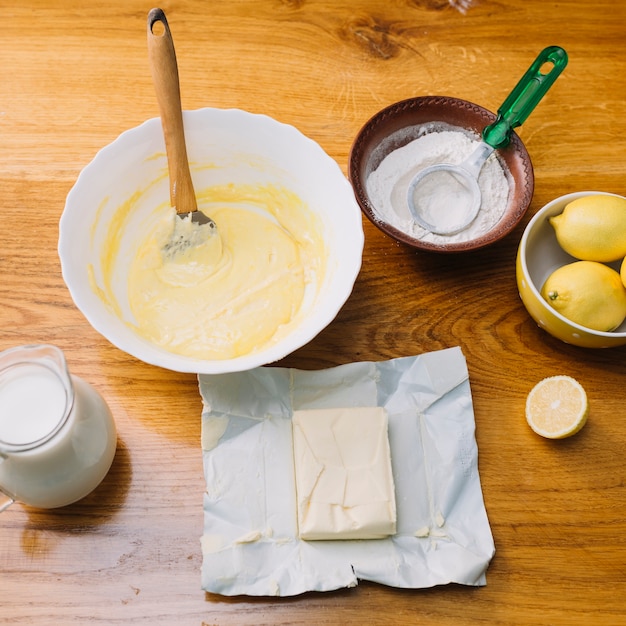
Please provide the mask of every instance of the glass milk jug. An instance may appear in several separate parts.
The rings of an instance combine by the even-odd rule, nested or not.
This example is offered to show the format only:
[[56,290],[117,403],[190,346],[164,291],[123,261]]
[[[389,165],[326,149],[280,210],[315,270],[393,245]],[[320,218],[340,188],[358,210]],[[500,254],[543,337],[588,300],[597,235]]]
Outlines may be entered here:
[[106,403],[97,391],[82,379],[69,373],[62,350],[50,345],[32,345],[13,348],[0,353],[0,512],[16,501],[38,508],[56,508],[75,502],[88,494],[102,481],[112,464],[117,442],[115,424]]

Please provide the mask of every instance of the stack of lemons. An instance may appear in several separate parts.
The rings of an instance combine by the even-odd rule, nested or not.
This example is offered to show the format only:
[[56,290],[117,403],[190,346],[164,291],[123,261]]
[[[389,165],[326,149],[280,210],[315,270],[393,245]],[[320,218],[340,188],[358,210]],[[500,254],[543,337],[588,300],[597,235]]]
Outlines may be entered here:
[[[558,242],[565,252],[579,260],[558,268],[548,277],[540,293],[552,307],[570,320],[591,329],[601,331],[611,331],[619,327],[626,317],[626,198],[609,195],[591,195],[576,199],[567,205],[561,214],[549,219],[554,228]],[[620,272],[606,264],[621,261]]]

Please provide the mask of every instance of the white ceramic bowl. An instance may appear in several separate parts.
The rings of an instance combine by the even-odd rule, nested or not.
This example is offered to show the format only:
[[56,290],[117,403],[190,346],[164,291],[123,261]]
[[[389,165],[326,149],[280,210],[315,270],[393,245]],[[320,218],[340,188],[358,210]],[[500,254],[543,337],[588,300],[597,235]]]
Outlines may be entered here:
[[[60,224],[59,249],[63,276],[75,303],[95,329],[117,347],[145,362],[176,371],[212,374],[246,370],[278,360],[307,343],[332,321],[350,294],[361,266],[364,239],[360,210],[348,181],[335,161],[316,143],[291,126],[280,123],[266,116],[241,111],[206,108],[184,113],[187,148],[196,190],[217,184],[234,183],[256,183],[281,185],[296,194],[321,218],[328,257],[322,282],[301,323],[291,333],[274,345],[254,353],[224,360],[204,360],[177,355],[144,339],[132,329],[124,268],[140,238],[142,216],[149,215],[155,204],[170,200],[165,149],[160,120],[155,118],[125,132],[96,155],[92,162],[83,169],[68,196]],[[119,248],[120,257],[110,289],[119,305],[118,315],[101,298],[103,286],[102,258],[109,252],[105,244],[112,218],[132,197],[132,214],[125,225]]]
[[[547,218],[560,214],[568,203],[578,198],[590,195],[616,195],[602,192],[581,191],[562,196],[550,202],[537,212],[528,224],[524,232],[519,245],[516,264],[517,283],[521,299],[529,313],[539,326],[555,337],[567,343],[582,347],[595,348],[603,348],[620,346],[626,344],[626,320],[615,331],[607,332],[592,330],[569,320],[549,305],[541,295],[540,291],[545,281],[551,273],[559,267],[577,260],[562,250],[557,241],[554,229]],[[620,262],[608,264],[619,271]]]

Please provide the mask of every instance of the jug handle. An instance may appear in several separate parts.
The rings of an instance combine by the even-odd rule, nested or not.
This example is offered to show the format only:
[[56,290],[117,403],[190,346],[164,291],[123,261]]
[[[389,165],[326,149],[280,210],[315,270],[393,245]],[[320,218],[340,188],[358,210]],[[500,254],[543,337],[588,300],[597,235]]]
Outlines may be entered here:
[[[5,510],[15,502],[15,500],[3,491],[0,486],[0,513]],[[6,457],[0,452],[0,465],[4,461]]]

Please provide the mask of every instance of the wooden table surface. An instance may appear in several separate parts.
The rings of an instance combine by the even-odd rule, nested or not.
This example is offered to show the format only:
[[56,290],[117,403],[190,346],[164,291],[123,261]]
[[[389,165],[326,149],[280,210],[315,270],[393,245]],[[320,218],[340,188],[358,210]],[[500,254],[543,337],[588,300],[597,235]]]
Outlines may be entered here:
[[[320,144],[346,171],[350,145],[363,123],[382,107],[407,97],[431,94],[457,96],[495,110],[541,48],[561,44],[570,54],[569,66],[519,133],[532,158],[536,179],[535,196],[524,222],[502,242],[472,255],[446,256],[415,252],[394,242],[366,221],[363,266],[352,295],[334,322],[313,341],[280,364],[313,370],[359,360],[382,360],[460,345],[467,359],[473,393],[482,488],[496,546],[485,587],[444,586],[426,590],[397,590],[366,582],[353,589],[288,598],[228,598],[204,593],[200,586],[203,477],[199,437],[201,405],[195,376],[170,372],[144,364],[113,347],[89,325],[73,303],[63,282],[57,252],[58,223],[67,195],[82,168],[119,133],[159,114],[148,66],[145,26],[149,5],[138,1],[27,0],[1,3],[0,80],[0,350],[26,343],[54,343],[65,351],[71,371],[91,382],[108,400],[119,429],[118,451],[109,475],[95,492],[74,506],[46,512],[15,505],[0,515],[0,624],[359,624],[626,624],[626,348],[592,350],[567,346],[539,329],[526,312],[517,294],[513,262],[524,225],[542,205],[559,195],[584,189],[626,194],[626,3],[613,0],[481,0],[450,3],[445,0],[196,0],[163,2],[176,43],[184,108],[238,107],[292,124]],[[533,434],[524,421],[524,402],[529,389],[542,378],[556,373],[574,375],[587,389],[592,410],[586,429],[571,439],[552,443]]]

